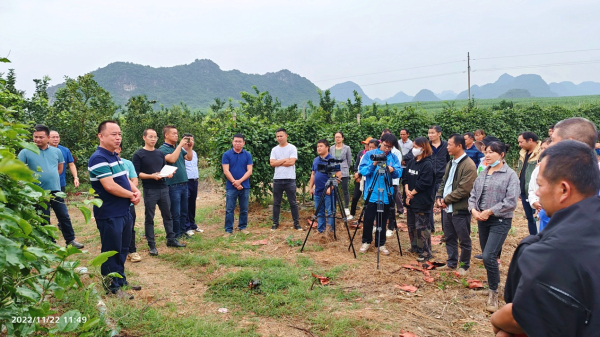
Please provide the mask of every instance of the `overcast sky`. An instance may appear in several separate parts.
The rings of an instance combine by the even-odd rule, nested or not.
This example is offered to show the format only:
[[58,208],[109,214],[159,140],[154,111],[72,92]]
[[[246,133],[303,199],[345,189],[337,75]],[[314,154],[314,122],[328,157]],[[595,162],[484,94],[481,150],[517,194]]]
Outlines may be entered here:
[[[211,59],[224,70],[238,69],[243,72],[262,74],[287,69],[307,78],[323,89],[344,81],[355,81],[371,97],[388,98],[401,90],[412,96],[425,87],[438,93],[444,90],[459,92],[467,88],[466,61],[467,52],[471,52],[471,83],[480,85],[494,81],[505,72],[514,76],[526,73],[540,74],[547,82],[572,81],[600,81],[600,0],[475,1],[343,1],[313,0],[293,1],[277,0],[231,1],[172,0],[168,1],[143,0],[86,1],[62,0],[0,0],[0,58],[9,55],[12,64],[0,64],[0,73],[14,67],[17,74],[18,86],[30,95],[34,89],[33,79],[49,74],[53,84],[62,83],[64,76],[75,77],[120,60],[156,67],[165,67],[190,63],[197,59]],[[516,67],[567,62],[586,64],[510,69]],[[515,55],[530,55],[489,59],[485,58]],[[588,50],[581,52],[561,53],[576,50]]]

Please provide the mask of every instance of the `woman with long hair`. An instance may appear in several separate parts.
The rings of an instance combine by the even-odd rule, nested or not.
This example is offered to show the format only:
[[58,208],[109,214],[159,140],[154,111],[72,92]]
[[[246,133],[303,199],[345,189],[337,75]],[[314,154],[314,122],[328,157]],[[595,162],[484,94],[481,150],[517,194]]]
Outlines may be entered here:
[[341,184],[344,197],[344,203],[346,216],[350,216],[350,212],[349,208],[350,198],[348,189],[349,177],[349,168],[352,163],[352,157],[351,150],[349,146],[344,144],[344,136],[342,132],[338,130],[334,135],[335,144],[330,147],[329,154],[338,159],[344,160],[340,163],[340,167],[342,174]]
[[519,178],[504,160],[507,150],[507,146],[500,142],[491,142],[486,146],[485,159],[488,165],[475,180],[468,203],[469,210],[477,221],[478,227],[479,239],[483,257],[483,261],[487,274],[489,289],[489,295],[486,310],[494,313],[498,308],[498,285],[500,281],[500,275],[497,258],[510,229],[514,212],[520,192]]
[[411,247],[409,251],[418,254],[418,261],[426,261],[432,258],[431,243],[430,221],[429,217],[434,203],[434,194],[435,174],[431,157],[432,149],[428,140],[424,137],[419,137],[413,140],[413,145],[412,154],[415,156],[406,164],[406,168],[403,172],[403,179],[404,189],[406,196],[407,224]]

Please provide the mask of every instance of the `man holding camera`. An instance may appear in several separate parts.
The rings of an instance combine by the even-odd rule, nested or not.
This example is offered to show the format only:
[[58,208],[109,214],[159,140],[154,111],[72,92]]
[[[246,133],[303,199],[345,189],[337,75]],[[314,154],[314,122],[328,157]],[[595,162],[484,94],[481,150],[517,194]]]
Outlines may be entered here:
[[185,167],[185,160],[192,160],[192,152],[187,152],[183,147],[191,140],[184,136],[177,145],[178,137],[178,130],[172,125],[163,126],[164,143],[159,148],[165,155],[165,159],[167,163],[177,167],[177,169],[171,178],[165,180],[169,187],[170,205],[171,213],[173,220],[173,229],[176,239],[184,235],[188,237],[191,236],[183,231],[187,219],[188,203],[188,191],[187,187],[188,181],[187,173]]
[[[373,239],[372,234],[373,227],[377,215],[378,203],[383,203],[383,212],[378,225],[377,237],[375,241],[375,245],[383,255],[390,255],[385,246],[386,237],[384,229],[385,223],[389,216],[390,206],[390,200],[389,195],[393,195],[393,191],[391,179],[400,177],[402,172],[401,164],[398,158],[391,152],[393,145],[397,142],[397,138],[393,135],[388,133],[382,136],[379,149],[371,150],[365,154],[359,168],[359,172],[366,178],[364,196],[366,204],[362,242],[359,252],[364,253],[368,250]],[[378,166],[385,167],[387,174],[379,175],[376,181],[374,180]],[[372,186],[373,191],[370,195],[367,189],[371,189]]]
[[[335,218],[333,217],[335,206],[335,189],[332,187],[327,189],[324,196],[325,186],[329,178],[329,171],[331,167],[329,165],[330,159],[334,159],[329,153],[329,144],[327,140],[322,139],[317,142],[317,150],[318,156],[313,160],[311,176],[309,184],[309,192],[314,195],[314,200],[315,208],[317,208],[323,197],[325,199],[317,211],[318,220],[318,232],[323,233],[326,229],[326,217],[327,215],[331,232],[335,232]],[[341,171],[338,163],[334,171],[337,179],[341,179]]]

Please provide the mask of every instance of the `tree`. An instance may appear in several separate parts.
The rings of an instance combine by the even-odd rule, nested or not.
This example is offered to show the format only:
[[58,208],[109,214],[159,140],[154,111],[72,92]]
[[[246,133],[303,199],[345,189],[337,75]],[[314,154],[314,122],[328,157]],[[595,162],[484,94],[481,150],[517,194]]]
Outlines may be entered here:
[[74,79],[65,76],[66,83],[64,87],[58,89],[55,95],[55,100],[47,119],[47,125],[61,134],[61,142],[70,149],[77,160],[86,161],[93,152],[98,142],[96,130],[100,122],[114,118],[118,108],[108,91],[102,88],[93,78],[93,74],[87,74]]
[[9,73],[8,71],[5,87],[5,90],[12,94],[17,95],[23,97],[24,95],[24,91],[23,91],[16,89],[16,76],[14,70],[15,69],[9,69]]
[[33,96],[25,102],[25,113],[26,119],[35,123],[36,124],[46,124],[46,120],[50,112],[49,98],[47,93],[47,89],[49,84],[50,78],[47,76],[45,76],[41,79],[34,79],[36,89]]
[[319,107],[320,107],[325,111],[331,113],[333,113],[336,103],[335,99],[331,99],[331,94],[329,89],[327,89],[323,94],[323,92],[319,90],[318,95],[319,93]]

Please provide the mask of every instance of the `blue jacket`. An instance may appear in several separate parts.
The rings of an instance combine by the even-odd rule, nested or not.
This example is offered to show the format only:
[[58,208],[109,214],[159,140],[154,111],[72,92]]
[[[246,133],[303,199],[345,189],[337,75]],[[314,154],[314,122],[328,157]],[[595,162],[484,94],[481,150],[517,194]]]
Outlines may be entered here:
[[[365,153],[359,167],[359,171],[362,176],[366,177],[365,188],[363,195],[364,199],[366,200],[369,188],[372,186],[374,177],[376,173],[377,167],[373,165],[373,161],[369,158],[373,154],[380,154],[385,153],[379,149],[375,149]],[[387,166],[392,166],[394,170],[390,175],[392,179],[399,178],[402,174],[402,168],[399,159],[390,151],[387,156]],[[384,181],[385,175],[378,177],[378,180],[375,184],[373,192],[368,202],[377,202],[378,198],[378,188],[385,188],[385,184]],[[387,194],[382,197],[385,204],[390,203]],[[389,192],[393,195],[392,181],[389,181]]]

